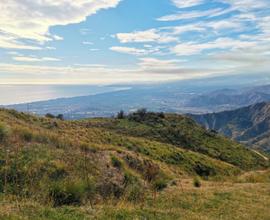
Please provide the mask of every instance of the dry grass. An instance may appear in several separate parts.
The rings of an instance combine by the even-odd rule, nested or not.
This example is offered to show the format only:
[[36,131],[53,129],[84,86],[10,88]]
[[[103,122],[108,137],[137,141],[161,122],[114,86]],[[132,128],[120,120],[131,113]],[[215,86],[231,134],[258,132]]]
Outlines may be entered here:
[[[92,209],[90,205],[86,205],[79,207],[70,207],[52,208],[27,200],[19,200],[17,203],[15,197],[2,197],[0,204],[0,219],[64,219],[144,219],[160,219],[164,220],[168,219],[199,220],[270,220],[270,183],[244,183],[224,182],[202,181],[202,186],[199,188],[194,188],[192,178],[185,178],[187,179],[177,180],[175,185],[169,187],[164,191],[156,196],[149,193],[144,202],[136,203],[129,203],[123,200],[118,201],[114,200],[109,200],[103,205],[99,204]],[[260,175],[259,171],[256,175]]]

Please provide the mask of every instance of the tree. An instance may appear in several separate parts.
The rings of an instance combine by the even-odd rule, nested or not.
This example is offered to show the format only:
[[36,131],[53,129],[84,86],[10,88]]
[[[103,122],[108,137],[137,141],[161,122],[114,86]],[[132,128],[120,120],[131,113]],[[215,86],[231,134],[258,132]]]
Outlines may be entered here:
[[48,112],[45,116],[45,117],[50,118],[55,118],[55,116],[53,114],[49,113]]
[[136,113],[136,115],[137,113],[142,120],[146,115],[147,113],[147,109],[145,108],[140,108],[142,109],[138,109]]
[[117,113],[117,119],[124,119],[125,118],[125,114],[123,110],[121,110],[121,111]]
[[63,114],[59,114],[55,117],[60,120],[64,120],[64,115]]

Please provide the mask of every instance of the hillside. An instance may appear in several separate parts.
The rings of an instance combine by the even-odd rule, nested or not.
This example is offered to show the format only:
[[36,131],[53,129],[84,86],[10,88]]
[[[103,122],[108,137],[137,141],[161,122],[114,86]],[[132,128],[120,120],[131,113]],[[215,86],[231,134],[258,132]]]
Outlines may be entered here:
[[257,104],[235,110],[203,115],[192,115],[192,118],[207,128],[216,130],[221,133],[236,140],[244,143],[256,149],[260,149],[267,152],[270,152],[270,103],[264,102]]
[[[186,117],[172,114],[150,113],[141,110],[121,119],[91,119],[79,121],[64,121],[56,119],[29,115],[11,110],[0,110],[0,201],[0,219],[93,219],[131,219],[135,216],[146,219],[171,219],[179,218],[184,209],[190,217],[197,212],[194,205],[202,207],[213,199],[224,200],[224,196],[227,201],[242,195],[234,192],[238,190],[229,184],[220,190],[218,180],[229,181],[234,179],[248,171],[252,171],[261,176],[256,170],[264,170],[269,166],[269,162],[263,157],[239,144],[214,133],[205,130]],[[193,178],[200,178],[193,183],[199,186],[201,183],[211,189],[208,193],[211,197],[202,197],[200,204],[189,204],[197,196],[192,185]],[[264,177],[255,177],[255,182],[259,179],[266,188],[268,179],[268,171],[264,171]],[[173,210],[177,200],[182,203],[181,210]],[[241,192],[246,193],[247,187],[241,185]],[[169,204],[163,204],[164,199],[168,200]],[[260,206],[257,210],[263,210],[265,206]],[[140,212],[142,205],[146,211]],[[251,204],[238,204],[247,207]],[[259,194],[265,191],[261,187]],[[212,215],[219,215],[215,210]],[[128,208],[124,208],[122,204],[126,204]],[[174,189],[176,193],[172,199]],[[170,205],[169,209],[163,205]]]

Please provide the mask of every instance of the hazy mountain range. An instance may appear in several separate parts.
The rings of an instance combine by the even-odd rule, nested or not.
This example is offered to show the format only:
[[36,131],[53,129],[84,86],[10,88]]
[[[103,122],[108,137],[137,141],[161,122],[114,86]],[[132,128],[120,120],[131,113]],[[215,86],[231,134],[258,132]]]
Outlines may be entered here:
[[121,109],[127,112],[133,111],[139,108],[146,108],[152,111],[159,111],[177,113],[183,113],[202,114],[234,109],[265,101],[270,101],[270,85],[256,86],[233,84],[225,84],[221,77],[217,79],[184,81],[163,84],[147,85],[137,85],[129,86],[128,90],[109,92],[100,94],[70,98],[63,98],[52,100],[6,106],[20,111],[35,113],[41,115],[48,113],[57,114],[64,114],[66,119],[74,119],[92,117],[109,117],[116,114]]

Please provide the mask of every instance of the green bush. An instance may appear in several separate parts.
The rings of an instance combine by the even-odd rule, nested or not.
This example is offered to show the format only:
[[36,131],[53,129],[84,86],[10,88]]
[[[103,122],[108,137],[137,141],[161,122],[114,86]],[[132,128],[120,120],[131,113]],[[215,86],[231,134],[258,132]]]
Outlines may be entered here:
[[78,181],[77,182],[73,181],[67,181],[65,182],[56,182],[51,186],[49,194],[53,202],[54,207],[55,206],[70,205],[78,205],[82,204],[84,198],[86,197],[87,193],[87,186],[84,182]]
[[167,187],[167,181],[164,179],[158,179],[153,182],[153,186],[156,191],[161,191]]

